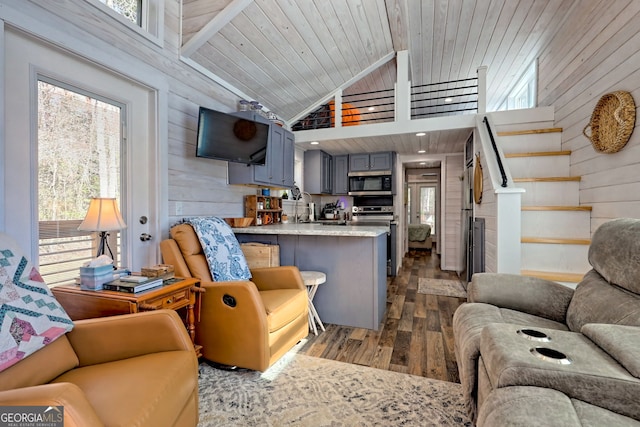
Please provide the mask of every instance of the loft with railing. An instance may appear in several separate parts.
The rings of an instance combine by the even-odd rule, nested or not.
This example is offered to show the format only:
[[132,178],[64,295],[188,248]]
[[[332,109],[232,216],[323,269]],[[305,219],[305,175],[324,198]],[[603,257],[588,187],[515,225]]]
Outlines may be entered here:
[[[465,79],[411,86],[411,120],[416,119],[465,114],[473,114],[478,112],[478,77]],[[394,121],[395,115],[394,101],[395,97],[394,89],[385,89],[342,96],[342,126],[353,126],[363,124],[381,123]],[[292,125],[292,131],[329,128],[335,127],[335,101],[320,106],[306,117],[298,121]]]
[[[398,113],[403,109],[398,104],[398,100],[403,98],[395,88],[345,95],[337,93],[332,100],[319,106],[305,117],[293,123],[291,127],[293,131],[299,131],[334,128],[344,126],[353,126],[393,122],[399,118]],[[411,120],[468,114],[474,114],[484,111],[484,106],[479,107],[479,99],[485,99],[479,96],[480,90],[484,90],[485,85],[486,69],[482,68],[476,77],[465,79],[411,86],[409,98],[409,108]],[[339,97],[343,102],[336,102]],[[484,83],[480,86],[480,80]]]
[[349,138],[358,138],[457,129],[470,129],[475,127],[475,115],[486,113],[486,77],[487,67],[481,66],[473,78],[411,86],[408,69],[408,53],[404,51],[396,52],[396,81],[394,87],[370,92],[353,94],[343,94],[342,87],[308,111],[288,122],[296,136],[296,143]]

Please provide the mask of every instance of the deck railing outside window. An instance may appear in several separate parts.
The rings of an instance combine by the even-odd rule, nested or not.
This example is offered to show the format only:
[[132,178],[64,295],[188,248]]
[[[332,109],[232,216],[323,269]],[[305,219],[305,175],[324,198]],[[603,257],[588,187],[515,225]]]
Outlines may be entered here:
[[[39,259],[40,263],[39,270],[45,282],[50,286],[72,283],[79,277],[81,266],[95,257],[97,241],[93,233],[76,230],[82,220],[71,220],[67,221],[40,221],[39,226]],[[114,252],[120,247],[117,243],[120,233],[111,232],[110,243],[117,261],[121,255]]]

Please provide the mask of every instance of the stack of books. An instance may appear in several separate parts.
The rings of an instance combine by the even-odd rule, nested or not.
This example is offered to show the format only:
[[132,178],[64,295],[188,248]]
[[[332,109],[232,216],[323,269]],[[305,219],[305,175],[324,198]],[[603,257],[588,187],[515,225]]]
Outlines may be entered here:
[[163,285],[163,278],[159,277],[151,277],[132,275],[124,276],[103,284],[103,289],[108,290],[130,293],[136,293],[152,289]]

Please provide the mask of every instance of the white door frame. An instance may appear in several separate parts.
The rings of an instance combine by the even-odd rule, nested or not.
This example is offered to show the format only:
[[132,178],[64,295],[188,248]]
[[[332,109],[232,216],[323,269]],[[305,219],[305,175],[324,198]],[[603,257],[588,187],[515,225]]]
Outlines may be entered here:
[[[5,206],[3,226],[25,249],[30,248],[31,260],[37,260],[38,251],[37,214],[37,174],[36,117],[37,77],[41,74],[117,101],[126,104],[128,128],[124,130],[127,140],[125,152],[133,154],[137,161],[125,161],[127,188],[123,188],[123,210],[128,227],[123,234],[123,260],[128,267],[134,269],[153,264],[159,260],[157,241],[141,242],[139,237],[142,232],[159,237],[166,213],[161,207],[166,205],[166,177],[162,178],[162,171],[166,171],[166,155],[160,154],[167,149],[159,143],[161,134],[166,132],[166,128],[160,128],[159,113],[163,106],[158,91],[54,46],[38,41],[18,31],[3,32],[4,58],[7,74],[3,80],[5,99],[5,105],[9,105],[4,114],[5,127],[4,156],[6,192],[3,196]],[[144,225],[140,223],[139,218],[144,215],[149,219]],[[24,42],[24,46],[16,47]]]

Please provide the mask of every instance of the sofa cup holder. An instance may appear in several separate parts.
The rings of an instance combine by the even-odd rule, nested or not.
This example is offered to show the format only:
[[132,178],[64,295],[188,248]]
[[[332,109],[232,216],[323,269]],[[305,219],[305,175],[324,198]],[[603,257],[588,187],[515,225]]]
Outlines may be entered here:
[[544,332],[533,329],[524,328],[517,331],[517,334],[529,340],[541,342],[548,342],[552,339]]
[[559,351],[546,347],[536,347],[530,349],[531,354],[540,359],[549,362],[564,365],[570,364],[571,360],[563,353]]

